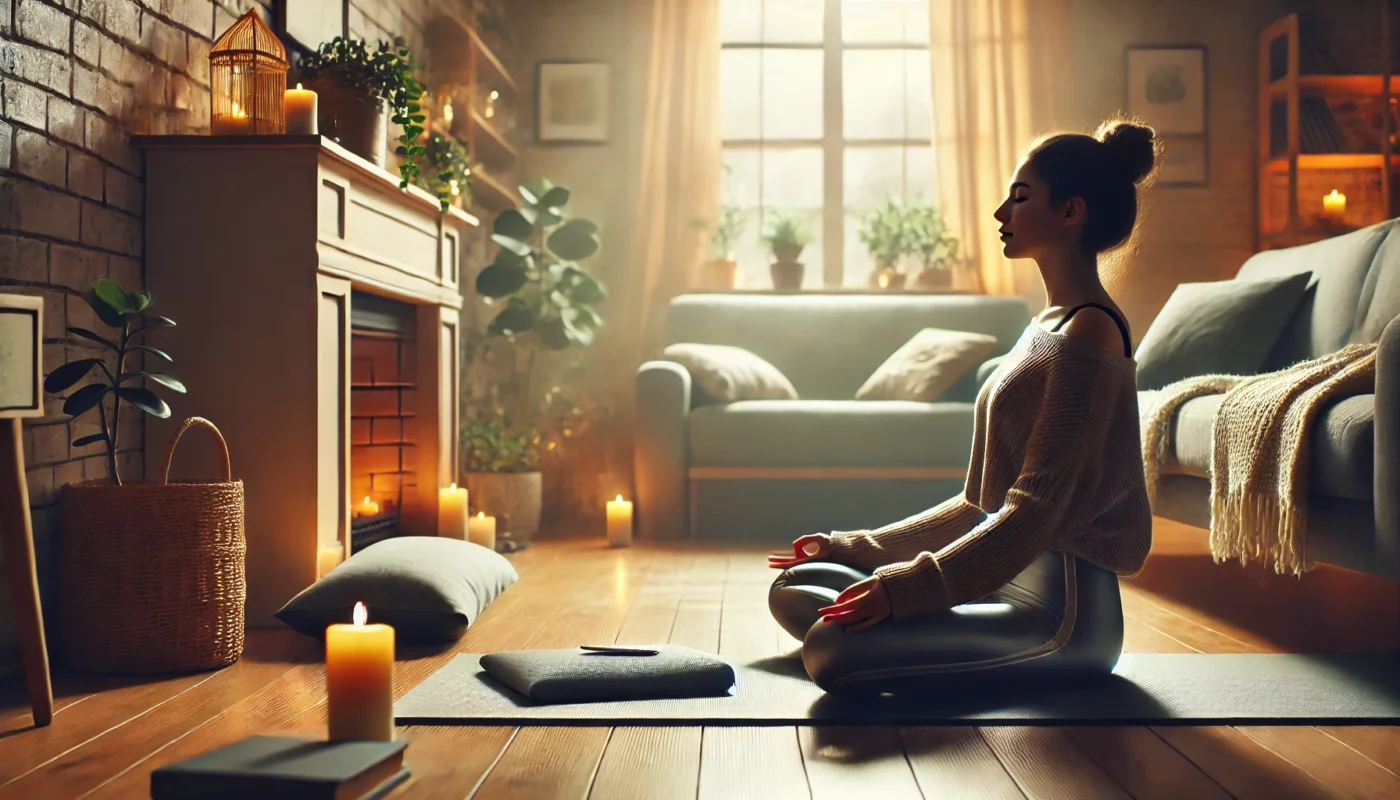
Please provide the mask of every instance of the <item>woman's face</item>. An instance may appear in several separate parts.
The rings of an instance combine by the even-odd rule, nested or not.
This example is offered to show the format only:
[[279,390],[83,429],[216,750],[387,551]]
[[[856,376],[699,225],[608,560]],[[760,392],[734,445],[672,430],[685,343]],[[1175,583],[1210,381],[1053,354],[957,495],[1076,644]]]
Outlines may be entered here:
[[1011,179],[1006,200],[995,210],[994,217],[999,223],[1004,256],[1011,259],[1034,258],[1046,249],[1064,246],[1077,231],[1078,222],[1083,213],[1075,214],[1072,201],[1051,205],[1048,187],[1036,177],[1028,163],[1022,162]]

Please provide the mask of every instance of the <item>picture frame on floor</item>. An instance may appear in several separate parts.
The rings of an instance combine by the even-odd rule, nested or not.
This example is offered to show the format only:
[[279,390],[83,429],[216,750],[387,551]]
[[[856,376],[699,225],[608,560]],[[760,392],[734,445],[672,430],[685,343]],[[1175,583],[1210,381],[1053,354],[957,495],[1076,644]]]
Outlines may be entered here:
[[536,77],[536,137],[538,142],[553,144],[605,144],[609,140],[612,108],[611,99],[611,65],[605,62],[557,62],[539,62]]

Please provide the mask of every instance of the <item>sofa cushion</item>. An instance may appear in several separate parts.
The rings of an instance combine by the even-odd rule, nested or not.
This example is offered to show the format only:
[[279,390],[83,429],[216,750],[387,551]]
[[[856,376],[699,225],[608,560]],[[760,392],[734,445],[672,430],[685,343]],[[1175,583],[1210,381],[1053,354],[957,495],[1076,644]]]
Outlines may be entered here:
[[798,396],[788,379],[774,366],[760,357],[742,348],[732,346],[688,343],[668,345],[663,352],[663,358],[682,364],[690,372],[695,386],[707,395],[723,402],[747,400],[795,400]]
[[932,402],[938,400],[958,381],[991,353],[998,342],[995,337],[984,334],[935,328],[924,328],[891,355],[867,380],[856,393],[857,400],[904,400],[916,402]]
[[[1347,499],[1371,499],[1373,494],[1374,450],[1374,395],[1359,395],[1342,399],[1323,408],[1315,422],[1308,469],[1309,493]],[[1214,394],[1195,398],[1183,404],[1177,412],[1170,438],[1170,455],[1163,472],[1208,477],[1211,471],[1214,420],[1224,395]],[[1140,393],[1140,408],[1147,409],[1152,405],[1148,392]]]
[[1310,277],[1308,273],[1255,279],[1179,284],[1147,331],[1135,353],[1139,389],[1155,390],[1184,378],[1210,374],[1257,374],[1282,330],[1297,307]]
[[966,467],[969,460],[973,427],[972,403],[940,402],[799,400],[795,401],[750,401],[695,409],[689,417],[690,466],[731,467]]

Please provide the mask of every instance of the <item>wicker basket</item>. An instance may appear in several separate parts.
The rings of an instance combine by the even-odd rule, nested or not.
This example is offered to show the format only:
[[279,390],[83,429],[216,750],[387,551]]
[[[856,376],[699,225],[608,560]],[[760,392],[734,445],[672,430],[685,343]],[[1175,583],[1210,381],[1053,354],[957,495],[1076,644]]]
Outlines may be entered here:
[[[188,418],[168,443],[161,469],[161,481],[114,486],[98,481],[65,486],[60,547],[60,635],[67,663],[76,670],[103,673],[142,674],[201,670],[224,666],[238,659],[243,652],[246,589],[245,572],[244,495],[242,481],[232,481],[227,444],[216,427],[204,418]],[[176,445],[184,432],[197,425],[212,433],[223,462],[221,480],[169,483],[169,469]]]

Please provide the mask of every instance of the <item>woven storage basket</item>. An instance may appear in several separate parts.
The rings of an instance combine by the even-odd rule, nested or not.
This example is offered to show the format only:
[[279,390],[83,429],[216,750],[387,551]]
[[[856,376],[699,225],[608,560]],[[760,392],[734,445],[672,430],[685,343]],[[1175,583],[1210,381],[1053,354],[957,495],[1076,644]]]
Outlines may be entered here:
[[[60,552],[60,634],[67,663],[76,670],[103,673],[142,674],[199,670],[224,666],[236,660],[243,652],[246,590],[245,569],[244,493],[242,482],[232,480],[227,443],[210,421],[194,416],[186,420],[171,439],[164,454],[160,483],[140,482],[117,486],[95,481],[69,485],[64,490]],[[202,426],[212,434],[223,460],[220,480],[169,483],[169,469],[176,445],[183,434],[193,426]]]

